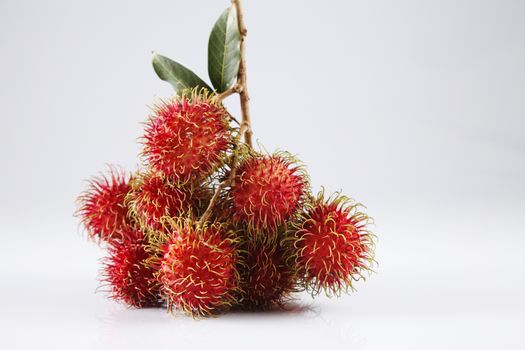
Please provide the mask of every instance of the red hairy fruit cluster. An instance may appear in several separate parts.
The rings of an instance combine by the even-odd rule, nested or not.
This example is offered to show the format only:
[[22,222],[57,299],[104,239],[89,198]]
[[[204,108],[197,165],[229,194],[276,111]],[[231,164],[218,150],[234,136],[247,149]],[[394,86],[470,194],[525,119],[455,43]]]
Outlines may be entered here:
[[[314,296],[324,290],[329,296],[352,291],[356,280],[364,279],[374,263],[374,236],[368,229],[369,219],[353,201],[338,195],[325,199],[322,192],[316,199],[311,193],[309,178],[302,164],[287,152],[266,153],[254,149],[246,74],[244,39],[246,32],[240,0],[235,0],[216,22],[209,39],[209,72],[212,90],[205,81],[183,66],[161,55],[154,54],[152,64],[159,78],[171,84],[177,93],[174,97],[155,103],[146,121],[141,141],[140,165],[132,177],[112,168],[109,175],[95,178],[79,199],[80,205],[77,213],[91,238],[107,249],[108,256],[104,261],[102,274],[111,298],[132,307],[162,306],[173,313],[182,312],[194,316],[209,316],[232,309],[266,310],[283,306],[293,299],[293,293],[307,290]],[[223,101],[234,94],[239,95],[241,118],[236,119],[225,108]],[[224,33],[228,38],[228,45],[223,45]]]
[[308,176],[300,162],[286,152],[268,154],[256,151],[240,142],[240,132],[229,125],[229,115],[215,95],[202,90],[194,90],[158,105],[146,123],[142,153],[144,164],[132,177],[114,169],[106,176],[95,178],[80,198],[79,214],[90,238],[97,238],[107,250],[108,256],[104,261],[102,274],[111,298],[133,307],[164,306],[171,312],[181,311],[194,316],[208,316],[233,308],[266,310],[286,305],[296,291],[309,290],[314,296],[324,289],[330,295],[352,290],[354,281],[363,278],[373,262],[374,237],[368,230],[369,219],[356,204],[341,195],[325,199],[322,193],[315,199],[310,192]]
[[174,179],[180,183],[184,183],[207,176],[215,169],[223,164],[227,152],[231,147],[231,130],[228,123],[228,113],[215,97],[206,93],[198,93],[194,91],[192,94],[174,98],[173,100],[160,103],[146,124],[143,155],[152,170]]
[[202,204],[209,196],[209,192],[201,188],[192,189],[191,186],[181,186],[167,178],[151,172],[136,177],[132,184],[132,189],[127,198],[130,209],[142,226],[150,228],[154,230],[161,230],[162,226],[161,217],[176,217],[191,213],[197,214],[203,205]]
[[251,233],[262,233],[268,238],[275,238],[274,234],[280,226],[295,213],[302,203],[308,187],[308,181],[307,176],[300,165],[287,153],[271,155],[263,155],[259,154],[246,157],[239,166],[234,183],[231,190],[233,220],[237,223],[245,224]]
[[298,274],[302,276],[304,284],[314,295],[319,293],[323,289],[329,294],[339,295],[341,291],[352,288],[352,282],[364,278],[364,272],[369,270],[373,259],[374,237],[366,227],[370,220],[367,215],[359,211],[360,205],[355,203],[343,196],[334,196],[325,201],[322,194],[317,198],[300,218],[292,231],[293,253],[296,257],[295,262]]
[[128,216],[128,210],[125,204],[125,199],[130,189],[130,179],[126,176],[125,172],[114,168],[110,168],[110,172],[108,176],[102,175],[91,180],[87,189],[79,198],[81,205],[76,214],[80,216],[90,238],[96,238],[106,241],[116,240],[121,241],[125,240],[131,229],[132,224],[131,220]]
[[148,266],[146,263],[150,256],[147,252],[143,237],[134,240],[130,240],[123,242],[116,242],[109,246],[109,256],[105,259],[103,271],[103,281],[108,285],[111,298],[124,303],[130,306],[137,307],[158,306],[160,303],[160,296],[157,283],[154,275],[155,270]]
[[295,285],[294,272],[291,266],[286,263],[286,258],[283,251],[280,247],[275,245],[262,244],[260,245],[252,245],[247,248],[245,264],[242,268],[242,280],[241,284],[242,288],[243,306],[254,309],[270,309],[277,306],[282,306],[289,298],[291,293],[295,291]]
[[191,224],[182,224],[171,232],[172,237],[163,248],[164,253],[160,264],[159,275],[162,290],[167,299],[169,309],[179,309],[193,315],[209,315],[229,307],[235,303],[234,295],[238,287],[239,275],[236,268],[238,261],[236,247],[237,241],[225,229],[218,225],[203,227],[196,227]]

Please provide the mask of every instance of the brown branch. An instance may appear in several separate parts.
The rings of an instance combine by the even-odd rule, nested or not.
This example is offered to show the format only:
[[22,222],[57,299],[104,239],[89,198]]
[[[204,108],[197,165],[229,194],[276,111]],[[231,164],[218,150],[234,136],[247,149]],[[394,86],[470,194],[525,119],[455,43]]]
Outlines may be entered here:
[[246,125],[246,129],[244,133],[244,142],[251,148],[252,146],[252,138],[251,121],[249,109],[249,99],[250,101],[247,85],[246,73],[245,42],[247,30],[244,20],[244,16],[242,8],[241,0],[232,0],[232,3],[236,10],[239,30],[241,36],[240,51],[240,60],[237,84],[241,87],[240,98],[242,117],[242,124]]
[[221,93],[217,96],[218,100],[222,102],[225,99],[235,93],[239,93],[242,91],[242,87],[238,84],[240,83],[236,83],[226,90]]
[[206,210],[201,217],[198,223],[200,226],[207,222],[210,216],[213,209],[214,205],[217,201],[221,191],[226,187],[226,180],[222,182],[221,182],[216,189],[216,190],[210,201],[210,202]]

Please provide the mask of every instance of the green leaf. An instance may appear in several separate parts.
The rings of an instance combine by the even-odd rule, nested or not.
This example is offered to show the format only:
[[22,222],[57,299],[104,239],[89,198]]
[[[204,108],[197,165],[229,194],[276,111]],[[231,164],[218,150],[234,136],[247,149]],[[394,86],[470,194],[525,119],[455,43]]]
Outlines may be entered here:
[[223,12],[216,22],[210,34],[208,46],[208,72],[213,85],[219,93],[224,91],[231,87],[238,73],[240,60],[240,45],[241,37],[238,27],[236,10],[234,6],[230,6]]
[[197,87],[204,87],[211,91],[213,90],[207,84],[193,72],[184,66],[164,56],[154,53],[153,54],[152,63],[155,71],[159,78],[170,83],[179,95],[186,89],[191,89]]

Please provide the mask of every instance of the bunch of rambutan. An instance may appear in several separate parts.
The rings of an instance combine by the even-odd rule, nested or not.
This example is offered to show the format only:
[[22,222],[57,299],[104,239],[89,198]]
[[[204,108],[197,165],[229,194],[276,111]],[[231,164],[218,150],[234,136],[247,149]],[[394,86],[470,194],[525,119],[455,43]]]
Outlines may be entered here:
[[[206,316],[232,309],[269,309],[282,306],[297,292],[305,290],[316,296],[323,290],[329,295],[338,295],[344,291],[352,290],[354,281],[364,278],[371,269],[374,257],[374,235],[367,229],[371,221],[363,211],[361,205],[339,194],[325,197],[323,190],[316,197],[311,193],[308,176],[302,163],[287,152],[266,153],[254,150],[252,146],[242,38],[246,33],[240,12],[240,2],[235,0],[215,24],[210,40],[210,62],[214,62],[214,44],[223,32],[228,45],[238,49],[225,58],[235,69],[219,80],[211,63],[210,76],[215,89],[210,87],[186,68],[162,56],[154,55],[154,66],[160,78],[172,82],[178,93],[173,98],[157,102],[146,122],[144,135],[141,140],[143,167],[132,174],[111,166],[109,173],[91,180],[87,189],[79,198],[78,214],[89,237],[107,247],[108,257],[103,261],[102,280],[111,298],[133,307],[166,306],[169,311],[182,311],[191,315]],[[241,97],[242,121],[238,123],[225,108],[221,101],[237,92]]]

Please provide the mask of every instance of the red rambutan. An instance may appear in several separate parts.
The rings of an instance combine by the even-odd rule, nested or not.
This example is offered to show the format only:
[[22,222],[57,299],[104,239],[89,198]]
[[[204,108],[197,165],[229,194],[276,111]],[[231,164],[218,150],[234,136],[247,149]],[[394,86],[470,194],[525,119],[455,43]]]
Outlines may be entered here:
[[127,239],[127,233],[132,232],[132,223],[128,215],[128,210],[125,204],[125,198],[131,188],[129,179],[124,172],[111,167],[109,176],[102,175],[91,180],[88,188],[84,193],[79,196],[78,200],[80,204],[77,215],[81,217],[82,222],[86,229],[90,238],[98,238],[107,241],[119,240],[121,241]]
[[260,309],[270,309],[276,306],[283,306],[286,301],[290,298],[290,293],[296,291],[295,284],[294,273],[291,267],[287,264],[281,248],[277,244],[269,247],[266,243],[261,245],[250,245],[246,253],[247,256],[241,268],[242,271],[241,275],[242,305],[249,308]]
[[329,294],[339,295],[341,291],[353,289],[352,282],[365,278],[363,273],[370,270],[374,255],[374,236],[366,227],[371,221],[367,215],[359,211],[361,205],[352,201],[347,197],[336,195],[325,201],[322,192],[294,224],[290,239],[292,243],[290,255],[295,257],[295,263],[298,273],[304,280],[305,287],[315,296],[323,289]]
[[208,175],[224,163],[227,151],[231,148],[232,138],[231,129],[229,125],[229,114],[219,101],[205,90],[193,90],[190,95],[183,95],[172,100],[163,102],[155,108],[154,113],[146,123],[143,155],[150,166],[154,171],[174,179],[179,183],[185,183],[191,180],[203,178]]
[[172,217],[177,217],[188,213],[199,214],[200,209],[203,207],[203,202],[209,194],[205,187],[190,188],[189,186],[179,186],[169,179],[150,172],[136,178],[132,183],[132,189],[127,198],[127,202],[132,212],[143,228],[147,227],[157,230],[163,229],[160,219],[165,216]]
[[122,242],[114,242],[109,247],[109,256],[104,260],[103,277],[103,281],[109,289],[111,298],[124,303],[129,306],[138,307],[156,306],[160,304],[159,286],[155,277],[155,270],[146,264],[151,255],[145,250],[144,239],[142,232],[137,232],[132,235],[139,238]]
[[170,239],[166,241],[162,248],[164,254],[161,258],[158,278],[162,285],[161,289],[168,302],[168,310],[178,309],[192,315],[206,316],[229,308],[235,301],[234,296],[238,291],[239,275],[236,268],[237,260],[236,239],[220,225],[216,224],[200,227],[190,223],[181,221],[175,225]]
[[308,188],[308,178],[301,165],[288,154],[283,152],[275,155],[261,155],[247,156],[239,165],[231,191],[233,220],[237,223],[241,222],[247,224],[249,232],[258,234],[263,232],[267,235],[263,238],[270,239],[275,237],[276,229],[293,215],[301,205]]

